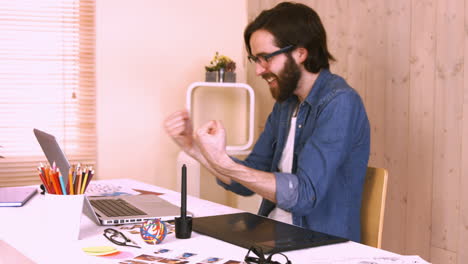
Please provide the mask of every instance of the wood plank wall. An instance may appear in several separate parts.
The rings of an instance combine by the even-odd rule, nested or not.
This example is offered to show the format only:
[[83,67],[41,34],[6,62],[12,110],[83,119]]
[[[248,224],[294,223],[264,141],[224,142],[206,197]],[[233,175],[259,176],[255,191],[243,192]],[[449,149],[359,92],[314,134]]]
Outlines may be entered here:
[[[372,139],[370,165],[387,168],[389,172],[389,185],[382,248],[402,254],[416,254],[434,263],[468,263],[468,65],[468,36],[468,0],[326,0],[299,1],[308,5],[318,12],[327,31],[330,50],[338,60],[332,66],[332,71],[344,77],[361,95],[365,103],[371,123]],[[267,86],[255,76],[253,67],[249,67],[247,81],[256,90],[258,130],[261,130],[273,104]],[[282,1],[268,0],[248,0],[248,12],[250,21],[262,10],[272,7]]]

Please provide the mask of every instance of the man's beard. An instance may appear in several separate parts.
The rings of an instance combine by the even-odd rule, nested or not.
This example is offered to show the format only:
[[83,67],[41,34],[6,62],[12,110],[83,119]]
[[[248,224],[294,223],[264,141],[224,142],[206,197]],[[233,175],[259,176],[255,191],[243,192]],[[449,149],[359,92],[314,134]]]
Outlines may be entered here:
[[270,87],[270,91],[274,99],[278,102],[283,102],[293,94],[297,87],[299,80],[301,76],[301,72],[298,66],[295,62],[293,58],[288,54],[288,58],[284,65],[283,69],[277,76],[272,73],[268,73],[261,76],[265,79],[269,79],[267,78],[275,75],[277,83],[277,87]]

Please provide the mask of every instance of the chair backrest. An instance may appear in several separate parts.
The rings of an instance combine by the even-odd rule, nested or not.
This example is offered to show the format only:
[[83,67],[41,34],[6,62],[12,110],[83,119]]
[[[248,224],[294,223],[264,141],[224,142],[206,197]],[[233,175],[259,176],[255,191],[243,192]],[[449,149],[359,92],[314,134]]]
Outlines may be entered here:
[[368,167],[365,179],[365,184],[364,184],[362,201],[361,212],[361,241],[363,244],[378,248],[381,248],[381,244],[383,227],[384,216],[386,195],[387,189],[388,174],[387,169]]

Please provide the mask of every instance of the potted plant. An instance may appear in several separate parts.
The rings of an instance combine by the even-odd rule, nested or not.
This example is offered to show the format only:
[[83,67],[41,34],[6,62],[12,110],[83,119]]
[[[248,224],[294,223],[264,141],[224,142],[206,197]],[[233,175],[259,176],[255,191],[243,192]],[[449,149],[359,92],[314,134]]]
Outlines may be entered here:
[[236,82],[236,75],[235,71],[236,67],[236,63],[233,61],[231,60],[227,62],[226,65],[224,76],[224,82]]
[[206,70],[205,81],[210,82],[235,82],[236,77],[235,75],[236,63],[231,59],[225,55],[221,55],[216,51],[214,58],[211,60],[209,65],[204,67]]

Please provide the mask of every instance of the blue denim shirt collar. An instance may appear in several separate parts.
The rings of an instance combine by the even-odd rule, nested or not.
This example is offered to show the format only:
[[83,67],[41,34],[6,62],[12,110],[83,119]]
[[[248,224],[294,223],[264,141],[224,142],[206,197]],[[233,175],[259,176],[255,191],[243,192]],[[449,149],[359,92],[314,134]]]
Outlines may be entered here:
[[[325,85],[332,76],[331,72],[327,69],[322,69],[319,73],[319,74],[317,78],[312,86],[312,88],[304,101],[304,103],[308,103],[311,107],[319,105],[325,98],[323,97],[327,95],[322,93],[324,92]],[[285,103],[286,106],[289,107],[295,106],[298,102],[298,100],[297,96],[292,96],[286,100]]]
[[319,105],[322,98],[321,93],[323,92],[323,88],[326,87],[325,85],[330,77],[332,76],[329,70],[327,69],[322,69],[313,85],[311,90],[308,95],[304,101],[311,105]]

